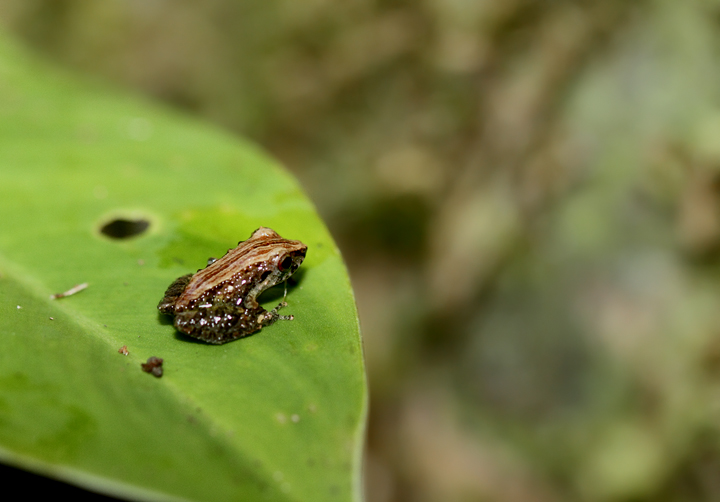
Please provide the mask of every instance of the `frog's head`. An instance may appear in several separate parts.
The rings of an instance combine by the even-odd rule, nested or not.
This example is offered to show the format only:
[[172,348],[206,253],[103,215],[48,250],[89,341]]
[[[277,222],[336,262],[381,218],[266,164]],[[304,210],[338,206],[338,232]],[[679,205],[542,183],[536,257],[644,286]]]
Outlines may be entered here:
[[286,281],[302,264],[307,252],[307,246],[300,241],[284,239],[272,229],[265,227],[261,227],[253,233],[248,241],[252,243],[256,263],[260,265],[257,269],[260,273],[255,286],[248,295],[253,298],[258,294],[269,288]]
[[273,270],[274,282],[267,287],[270,287],[283,282],[293,275],[303,262],[305,258],[307,250],[307,246],[299,241],[285,240],[277,255],[273,257],[272,261],[274,265]]

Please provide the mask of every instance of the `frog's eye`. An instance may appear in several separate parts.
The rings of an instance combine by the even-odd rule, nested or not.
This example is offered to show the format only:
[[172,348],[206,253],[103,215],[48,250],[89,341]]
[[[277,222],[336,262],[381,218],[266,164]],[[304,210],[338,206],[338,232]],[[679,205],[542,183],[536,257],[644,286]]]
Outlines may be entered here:
[[291,257],[292,256],[286,255],[284,259],[280,262],[278,266],[281,271],[287,270],[288,269],[292,266],[293,262],[293,261]]

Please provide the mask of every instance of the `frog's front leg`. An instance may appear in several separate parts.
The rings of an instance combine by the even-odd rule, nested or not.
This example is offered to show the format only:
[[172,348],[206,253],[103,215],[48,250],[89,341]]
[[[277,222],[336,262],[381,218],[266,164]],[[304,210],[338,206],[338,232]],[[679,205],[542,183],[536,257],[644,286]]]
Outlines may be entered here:
[[286,301],[283,301],[270,311],[269,312],[265,312],[263,321],[262,322],[263,326],[268,326],[272,324],[278,320],[293,320],[295,316],[291,315],[286,316],[284,315],[279,315],[278,312],[280,309],[285,307],[288,305]]
[[[272,324],[278,320],[294,320],[294,315],[285,316],[279,315],[278,312],[281,308],[288,306],[287,302],[285,300],[287,293],[287,282],[285,282],[285,287],[283,299],[278,305],[269,312],[265,312],[264,318],[261,321],[264,326],[268,326]],[[254,305],[258,305],[256,300],[253,297],[252,302]]]

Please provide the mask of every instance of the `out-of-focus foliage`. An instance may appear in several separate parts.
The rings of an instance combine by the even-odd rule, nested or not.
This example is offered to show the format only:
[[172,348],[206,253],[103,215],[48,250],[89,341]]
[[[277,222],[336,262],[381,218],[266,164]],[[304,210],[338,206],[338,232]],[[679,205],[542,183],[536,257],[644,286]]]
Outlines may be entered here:
[[211,0],[207,2],[2,0],[0,14],[15,31],[54,58],[145,91],[259,140],[297,173],[342,245],[352,273],[364,327],[371,391],[371,413],[366,474],[369,501],[442,500],[554,501],[717,500],[720,496],[720,308],[720,62],[720,2],[660,0],[555,0],[292,1]]

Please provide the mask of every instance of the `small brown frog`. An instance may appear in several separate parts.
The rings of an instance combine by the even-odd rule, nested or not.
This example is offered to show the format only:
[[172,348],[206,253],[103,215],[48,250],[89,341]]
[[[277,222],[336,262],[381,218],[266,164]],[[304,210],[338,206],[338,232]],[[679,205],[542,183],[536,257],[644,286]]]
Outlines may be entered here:
[[229,251],[219,260],[210,259],[206,268],[179,278],[169,286],[158,306],[161,313],[174,315],[174,325],[180,332],[212,344],[223,344],[251,334],[279,320],[292,320],[294,316],[280,316],[277,311],[288,304],[284,301],[268,312],[258,304],[257,298],[263,291],[288,279],[302,263],[308,247],[300,241],[284,239],[270,228],[262,227],[252,233],[248,240],[239,242],[237,247]]

